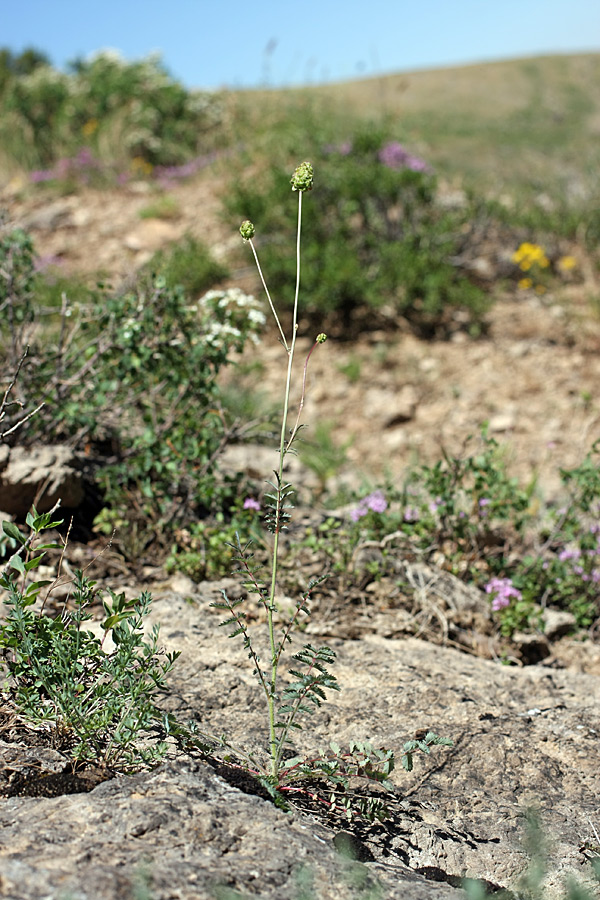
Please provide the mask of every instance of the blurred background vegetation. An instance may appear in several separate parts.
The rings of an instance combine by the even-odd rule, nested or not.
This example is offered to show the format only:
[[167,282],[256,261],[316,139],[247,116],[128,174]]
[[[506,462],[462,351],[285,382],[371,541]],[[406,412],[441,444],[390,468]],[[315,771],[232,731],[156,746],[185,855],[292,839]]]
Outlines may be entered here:
[[[425,340],[446,339],[460,331],[473,341],[486,333],[488,311],[500,295],[542,296],[583,279],[580,261],[597,273],[600,260],[600,54],[519,60],[292,90],[190,92],[172,77],[157,55],[131,63],[106,50],[58,72],[42,52],[0,50],[0,187],[13,204],[37,194],[48,200],[81,190],[106,191],[145,186],[151,200],[139,217],[177,219],[181,211],[169,190],[208,168],[218,176],[222,221],[232,235],[245,217],[257,225],[256,243],[271,287],[284,304],[293,301],[295,198],[289,188],[289,174],[301,158],[311,158],[317,186],[305,208],[303,227],[303,324],[313,321],[345,341],[373,328],[408,330]],[[249,265],[240,248],[217,260],[206,244],[189,235],[152,258],[124,285],[99,276],[95,285],[42,268],[31,233],[12,227],[8,207],[0,235],[0,371],[5,384],[29,347],[19,382],[26,405],[47,404],[19,433],[21,443],[66,441],[85,456],[93,486],[96,531],[109,536],[117,527],[121,551],[129,560],[156,546],[200,577],[228,568],[221,537],[255,529],[256,519],[241,501],[261,489],[221,466],[224,450],[232,443],[271,436],[259,392],[244,387],[243,368],[224,382],[219,375],[239,362],[244,345],[260,336],[259,309],[247,294],[231,291],[232,273]],[[346,454],[324,425],[302,454],[318,483],[314,499],[321,503]],[[465,511],[457,499],[473,488],[458,484],[427,490],[417,525],[405,518],[406,497],[394,527],[403,534],[421,534],[431,499],[446,492],[457,507],[455,533]],[[452,570],[477,580],[517,572],[504,557],[484,570],[464,566],[466,549],[458,545]],[[575,524],[567,534],[562,525],[553,559],[581,537]],[[422,546],[434,546],[448,525],[432,517]],[[488,522],[466,518],[483,549],[489,537]],[[593,597],[578,618],[587,624],[596,615]],[[536,619],[529,606],[518,618],[519,627]],[[381,522],[373,520],[371,538],[382,539]],[[591,508],[581,507],[584,535]],[[536,592],[524,575],[521,591]],[[496,465],[492,484],[504,484]]]

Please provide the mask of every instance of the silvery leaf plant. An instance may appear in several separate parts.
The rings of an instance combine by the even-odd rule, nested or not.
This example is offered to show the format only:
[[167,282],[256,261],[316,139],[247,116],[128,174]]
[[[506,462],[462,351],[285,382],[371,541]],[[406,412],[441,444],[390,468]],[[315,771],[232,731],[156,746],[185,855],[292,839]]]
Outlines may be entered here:
[[[222,600],[211,605],[226,612],[227,616],[221,624],[230,629],[230,638],[240,637],[254,666],[254,674],[266,703],[268,726],[268,759],[262,762],[234,747],[223,737],[218,741],[228,763],[243,768],[257,779],[280,807],[287,808],[290,801],[309,798],[331,814],[351,817],[357,814],[369,820],[386,818],[385,792],[393,789],[390,777],[395,765],[394,751],[357,741],[344,748],[332,741],[327,749],[306,757],[295,755],[292,740],[294,733],[301,729],[301,719],[314,713],[327,698],[327,691],[339,691],[339,684],[329,669],[335,661],[335,653],[329,646],[317,647],[309,642],[294,654],[285,680],[279,678],[284,652],[302,618],[310,615],[309,602],[312,591],[323,581],[325,576],[313,580],[296,602],[289,616],[280,620],[276,601],[281,534],[292,516],[294,489],[285,479],[285,462],[300,431],[308,364],[313,351],[327,339],[325,333],[317,336],[304,362],[299,408],[291,428],[290,396],[297,334],[300,286],[300,245],[303,195],[313,189],[313,166],[305,161],[295,169],[291,181],[292,190],[298,194],[298,216],[296,250],[296,279],[291,334],[286,336],[263,275],[254,243],[255,227],[250,221],[244,221],[239,229],[243,240],[250,244],[286,358],[286,372],[277,468],[265,498],[268,510],[264,523],[273,536],[268,575],[254,561],[250,546],[237,538],[234,550],[238,570],[247,591],[256,595],[266,614],[269,650],[268,664],[264,666],[255,648],[244,610],[244,599],[231,598],[224,590]],[[429,753],[431,745],[452,745],[451,741],[430,732],[422,739],[403,744],[402,766],[411,771],[415,752]],[[369,787],[383,788],[372,793]]]

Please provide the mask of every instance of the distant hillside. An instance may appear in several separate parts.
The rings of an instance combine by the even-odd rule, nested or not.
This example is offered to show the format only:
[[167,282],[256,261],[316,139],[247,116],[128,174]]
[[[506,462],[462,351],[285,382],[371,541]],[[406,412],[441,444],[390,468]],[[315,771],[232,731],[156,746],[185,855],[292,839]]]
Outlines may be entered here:
[[549,56],[397,74],[298,90],[245,92],[237,97],[246,108],[271,108],[291,98],[305,97],[334,108],[337,113],[383,119],[392,118],[412,144],[446,174],[467,176],[482,187],[528,186],[539,192],[546,189],[584,200],[597,193],[600,167],[600,53],[592,54]]

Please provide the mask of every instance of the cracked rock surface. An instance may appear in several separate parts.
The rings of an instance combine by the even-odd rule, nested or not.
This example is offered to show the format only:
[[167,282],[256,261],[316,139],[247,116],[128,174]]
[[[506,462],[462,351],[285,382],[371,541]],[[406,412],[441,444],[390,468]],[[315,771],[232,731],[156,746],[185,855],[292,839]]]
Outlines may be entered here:
[[[230,785],[202,760],[179,756],[154,770],[101,783],[89,792],[55,797],[10,797],[0,801],[0,896],[13,900],[135,898],[198,900],[231,896],[268,898],[331,897],[450,898],[464,896],[458,886],[463,875],[512,888],[526,864],[522,841],[526,811],[536,808],[552,847],[547,884],[550,895],[558,896],[565,875],[585,878],[590,869],[580,847],[591,836],[588,821],[597,821],[600,780],[597,763],[600,679],[593,675],[538,666],[515,669],[411,638],[400,640],[367,633],[359,640],[326,639],[339,656],[335,670],[342,689],[314,715],[296,739],[299,752],[364,738],[399,752],[404,741],[429,728],[456,741],[454,748],[433,748],[431,756],[416,758],[413,773],[394,772],[397,789],[387,821],[372,826],[329,823],[299,809],[286,814],[267,801]],[[156,591],[151,619],[162,623],[161,637],[167,648],[181,650],[165,705],[210,732],[226,733],[233,743],[259,754],[266,743],[265,703],[256,690],[247,653],[218,628],[221,612],[208,608],[217,586],[203,585],[189,598],[170,590]],[[346,835],[360,850],[353,862],[337,852]],[[259,622],[251,626],[259,648],[263,637]],[[310,641],[326,643],[315,632],[314,622]]]

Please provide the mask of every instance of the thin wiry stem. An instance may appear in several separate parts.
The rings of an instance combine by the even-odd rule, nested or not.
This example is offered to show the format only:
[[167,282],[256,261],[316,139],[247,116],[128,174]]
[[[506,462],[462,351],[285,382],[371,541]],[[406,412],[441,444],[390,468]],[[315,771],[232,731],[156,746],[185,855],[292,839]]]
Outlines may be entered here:
[[252,239],[248,239],[253,253],[262,284],[268,299],[270,307],[277,324],[282,339],[282,343],[289,354],[289,349],[287,343],[287,341],[278,317],[265,280],[263,274],[255,247]]
[[[275,639],[273,617],[277,579],[280,525],[278,521],[274,536],[272,559],[272,567],[269,605],[267,611],[269,636],[271,655],[271,694],[269,700],[269,718],[272,771],[273,778],[277,778],[279,762],[278,742],[275,730],[275,707],[278,657]],[[298,191],[298,217],[296,251],[296,280],[291,343],[288,350],[288,362],[279,450],[279,461],[277,486],[278,492],[283,482],[283,470],[286,451],[286,436],[293,363],[298,325],[298,304],[300,280],[300,250],[302,203],[302,191]]]
[[300,427],[300,418],[304,406],[306,390],[306,384],[308,365],[311,355],[320,342],[316,340],[309,351],[306,358],[304,366],[303,375],[301,396],[299,404],[298,412],[295,424],[290,434],[285,450],[286,454],[288,452],[297,434]]

